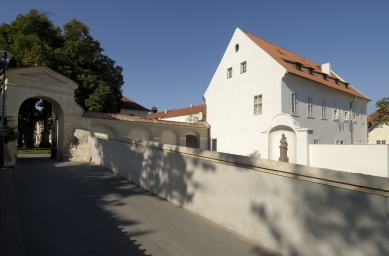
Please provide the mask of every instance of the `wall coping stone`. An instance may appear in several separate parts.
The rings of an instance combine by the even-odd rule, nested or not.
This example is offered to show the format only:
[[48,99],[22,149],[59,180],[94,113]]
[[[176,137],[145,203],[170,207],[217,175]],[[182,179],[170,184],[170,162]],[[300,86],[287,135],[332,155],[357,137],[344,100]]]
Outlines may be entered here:
[[260,159],[237,155],[213,151],[196,149],[180,146],[140,140],[135,140],[128,138],[98,133],[89,133],[93,136],[100,139],[116,141],[141,147],[150,148],[154,150],[165,151],[179,154],[190,157],[205,159],[212,162],[216,162],[254,170],[272,174],[331,186],[378,195],[389,197],[389,178],[385,178],[357,173],[352,173],[333,170],[324,168],[320,168],[269,160],[265,159]]

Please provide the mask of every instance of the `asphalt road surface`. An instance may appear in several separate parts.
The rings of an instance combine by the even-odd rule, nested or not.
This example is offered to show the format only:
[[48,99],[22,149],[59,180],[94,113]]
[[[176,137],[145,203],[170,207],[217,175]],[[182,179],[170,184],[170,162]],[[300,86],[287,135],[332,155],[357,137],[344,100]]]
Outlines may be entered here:
[[45,158],[21,158],[15,167],[1,171],[1,256],[16,255],[73,255],[207,255],[278,255],[270,250],[172,203],[162,199],[104,168],[95,164],[66,162],[61,162]]

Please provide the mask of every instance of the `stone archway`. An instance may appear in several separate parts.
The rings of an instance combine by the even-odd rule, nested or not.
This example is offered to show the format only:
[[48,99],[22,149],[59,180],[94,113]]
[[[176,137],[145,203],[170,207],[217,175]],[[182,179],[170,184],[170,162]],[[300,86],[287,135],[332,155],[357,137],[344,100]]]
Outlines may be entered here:
[[[63,160],[63,157],[69,146],[70,141],[74,128],[74,116],[80,117],[83,113],[83,109],[74,102],[74,91],[79,87],[76,83],[45,66],[38,67],[17,68],[7,70],[6,77],[6,86],[5,90],[6,106],[5,112],[7,116],[17,116],[20,106],[26,99],[33,98],[37,98],[42,99],[52,104],[54,116],[56,131],[55,131],[57,140],[56,149],[56,159]],[[17,126],[17,117],[13,124]]]

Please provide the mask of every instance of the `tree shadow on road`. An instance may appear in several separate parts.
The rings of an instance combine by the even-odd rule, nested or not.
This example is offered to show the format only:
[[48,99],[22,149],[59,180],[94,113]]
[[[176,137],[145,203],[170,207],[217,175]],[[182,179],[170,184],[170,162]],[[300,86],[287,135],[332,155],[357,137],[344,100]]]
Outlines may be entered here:
[[101,167],[89,164],[80,164],[74,165],[47,159],[36,160],[31,158],[21,160],[19,165],[14,168],[13,175],[21,222],[26,255],[151,255],[152,251],[148,251],[144,244],[145,236],[154,231],[141,228],[139,218],[126,218],[118,208],[119,204],[117,198],[117,194],[121,197],[145,196],[147,192],[128,182],[117,176],[113,176],[111,172]]

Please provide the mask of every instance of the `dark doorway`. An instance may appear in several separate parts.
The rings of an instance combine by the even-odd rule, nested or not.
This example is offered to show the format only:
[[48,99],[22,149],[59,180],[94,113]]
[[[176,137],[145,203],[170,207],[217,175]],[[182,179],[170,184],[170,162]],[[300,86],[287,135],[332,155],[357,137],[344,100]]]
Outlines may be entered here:
[[198,148],[198,145],[196,136],[192,135],[187,135],[186,138],[186,147],[194,148]]

